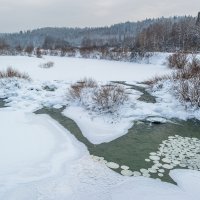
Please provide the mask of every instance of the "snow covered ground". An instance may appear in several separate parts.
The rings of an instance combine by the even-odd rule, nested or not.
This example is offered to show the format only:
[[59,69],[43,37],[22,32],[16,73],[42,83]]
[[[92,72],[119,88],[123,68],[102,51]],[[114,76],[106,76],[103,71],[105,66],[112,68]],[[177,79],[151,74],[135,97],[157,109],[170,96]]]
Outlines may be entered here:
[[[182,200],[199,199],[199,191],[200,173],[196,171],[186,170],[172,170],[171,175],[178,184],[178,186],[143,177],[124,177],[114,172],[101,163],[94,161],[89,154],[85,146],[79,142],[66,130],[49,117],[45,115],[36,115],[31,112],[43,106],[51,106],[58,108],[69,103],[66,97],[66,92],[70,82],[75,81],[86,76],[94,78],[100,81],[120,80],[127,81],[142,81],[156,74],[164,74],[169,71],[165,66],[161,65],[164,61],[163,54],[159,58],[155,59],[150,65],[119,62],[72,58],[48,57],[43,59],[15,56],[17,57],[6,56],[0,57],[0,69],[4,69],[9,66],[28,73],[33,80],[31,82],[24,80],[12,79],[4,79],[0,80],[0,98],[6,97],[8,108],[4,108],[0,109],[0,120],[1,124],[0,139],[0,199],[3,200],[76,200],[84,200],[88,199],[99,200],[104,200],[139,199],[144,200],[148,199],[152,200],[161,199]],[[131,100],[119,113],[119,118],[113,118],[109,116],[97,115],[84,110],[80,106],[69,105],[63,113],[75,120],[80,127],[86,137],[93,143],[100,143],[112,140],[126,133],[128,129],[135,119],[142,119],[150,115],[169,117],[182,117],[186,119],[193,116],[193,113],[184,111],[184,107],[164,91],[159,91],[154,95],[158,96],[158,103],[154,104],[142,102],[136,99],[141,95],[138,92],[133,90],[131,96]],[[42,69],[38,65],[49,61],[53,61],[56,65],[49,69]],[[53,91],[45,89],[46,86],[54,90]]]

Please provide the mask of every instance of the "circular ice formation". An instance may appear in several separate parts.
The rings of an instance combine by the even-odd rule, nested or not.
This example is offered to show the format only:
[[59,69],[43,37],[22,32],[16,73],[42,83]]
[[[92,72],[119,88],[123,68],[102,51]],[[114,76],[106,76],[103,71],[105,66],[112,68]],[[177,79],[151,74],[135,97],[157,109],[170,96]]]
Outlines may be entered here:
[[106,166],[113,169],[118,169],[119,168],[119,164],[113,162],[110,162],[106,163]]
[[162,167],[162,164],[158,162],[159,163],[156,163],[153,165],[159,167],[157,168]]
[[99,162],[103,164],[107,164],[107,161],[105,160],[100,160]]
[[168,169],[172,169],[173,167],[173,166],[168,164],[164,164],[163,166],[162,164],[163,168]]
[[158,172],[163,173],[166,171],[163,169],[159,169]]
[[133,174],[134,173],[130,170],[122,170],[121,173],[123,176],[132,176]]
[[151,168],[157,170],[160,168],[156,165],[158,164],[154,164]]
[[141,176],[141,173],[137,171],[134,171],[133,174],[135,176]]
[[162,161],[165,163],[171,163],[171,160],[167,158],[163,158]]
[[151,152],[150,155],[152,156],[156,156],[158,154],[154,152]]
[[140,172],[143,173],[148,173],[150,172],[146,169],[142,169],[144,168],[140,169]]
[[154,123],[165,123],[168,121],[164,118],[160,117],[148,117],[146,120],[146,121]]
[[157,173],[157,170],[152,168],[150,168],[147,170],[151,173]]
[[126,170],[130,169],[129,168],[128,166],[123,165],[122,164],[121,169]]
[[180,163],[181,162],[177,160],[173,160],[172,163],[176,165],[179,165]]
[[160,157],[158,156],[149,156],[150,159],[154,161],[159,161],[160,159]]
[[94,161],[100,161],[100,158],[97,156],[93,156],[95,155],[91,156]]
[[142,176],[146,177],[150,177],[150,174],[148,173],[143,173]]

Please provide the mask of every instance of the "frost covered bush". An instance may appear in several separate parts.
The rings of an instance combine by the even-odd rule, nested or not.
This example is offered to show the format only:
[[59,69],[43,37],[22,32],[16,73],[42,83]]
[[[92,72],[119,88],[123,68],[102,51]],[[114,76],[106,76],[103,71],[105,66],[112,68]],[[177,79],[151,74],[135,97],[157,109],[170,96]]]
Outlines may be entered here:
[[31,80],[30,76],[26,73],[22,73],[18,71],[17,70],[12,68],[13,67],[8,67],[10,68],[6,68],[8,69],[4,71],[0,71],[0,76],[1,80],[3,78],[18,78],[22,79]]
[[200,107],[200,76],[196,76],[198,77],[194,77],[188,80],[186,79],[180,79],[175,83],[174,88],[177,95],[179,99],[183,102],[188,102],[193,106],[195,106]]
[[194,106],[200,107],[200,60],[195,57],[193,57],[191,61],[188,65],[188,66],[184,68],[173,73],[172,77],[174,81],[174,88],[177,95],[180,100],[184,102],[189,102]]
[[174,80],[187,79],[187,80],[190,79],[200,76],[200,60],[194,56],[193,56],[190,62],[188,62],[188,65],[183,68],[176,71],[172,73],[172,77]]
[[172,68],[181,69],[185,67],[186,65],[187,67],[188,62],[188,58],[187,54],[179,52],[173,54],[169,56],[168,55],[167,62],[169,67]]
[[103,85],[94,93],[93,98],[95,104],[99,110],[108,111],[112,112],[119,107],[119,106],[124,104],[128,99],[128,94],[126,94],[125,88],[121,86],[117,85]]
[[126,92],[124,87],[122,86],[117,85],[113,84],[109,85],[98,85],[97,82],[92,79],[84,79],[82,80],[77,82],[71,85],[68,91],[68,96],[69,100],[75,102],[84,107],[87,109],[95,111],[112,112],[116,111],[116,110],[128,100],[128,95]]
[[42,64],[39,65],[39,67],[43,68],[47,68],[45,69],[50,68],[54,66],[54,62],[50,61],[49,62]]

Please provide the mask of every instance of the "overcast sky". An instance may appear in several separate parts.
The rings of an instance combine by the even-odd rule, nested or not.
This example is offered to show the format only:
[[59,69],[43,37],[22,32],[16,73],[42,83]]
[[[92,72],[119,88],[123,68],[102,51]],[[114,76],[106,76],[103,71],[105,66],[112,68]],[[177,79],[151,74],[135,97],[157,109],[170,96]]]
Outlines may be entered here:
[[200,0],[0,0],[0,32],[12,32],[50,26],[55,27],[71,27],[100,26],[109,25],[120,22],[141,20],[147,18],[178,15],[191,15],[196,16],[199,8],[200,12]]

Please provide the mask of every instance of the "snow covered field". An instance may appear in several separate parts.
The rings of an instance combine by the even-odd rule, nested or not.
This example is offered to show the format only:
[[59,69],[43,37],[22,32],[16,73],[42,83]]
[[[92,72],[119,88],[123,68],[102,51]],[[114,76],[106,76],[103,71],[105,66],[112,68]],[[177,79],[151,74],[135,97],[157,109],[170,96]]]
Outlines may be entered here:
[[[178,184],[178,186],[147,178],[141,177],[124,177],[114,172],[101,163],[92,160],[86,147],[78,141],[66,130],[49,117],[45,115],[36,115],[31,112],[44,106],[51,106],[59,108],[68,103],[66,99],[66,91],[71,81],[76,81],[81,78],[86,77],[92,77],[99,81],[112,81],[110,80],[135,82],[145,80],[157,74],[164,74],[170,71],[162,64],[165,56],[161,55],[156,58],[152,58],[152,64],[140,64],[72,58],[48,57],[43,59],[15,56],[17,57],[6,56],[0,57],[0,69],[4,69],[9,66],[28,73],[33,78],[31,82],[23,80],[0,80],[0,98],[6,97],[8,108],[4,108],[0,109],[0,119],[1,125],[0,138],[0,200],[7,200],[84,200],[88,199],[97,200],[119,200],[123,199],[130,200],[134,199],[147,200],[161,200],[159,199],[184,200],[199,200],[199,192],[200,172],[189,170],[175,170],[171,171],[171,176]],[[137,100],[139,93],[133,90],[131,96],[131,102],[124,106],[120,113],[120,118],[113,119],[109,116],[95,115],[83,110],[78,106],[67,107],[64,114],[75,120],[80,127],[84,135],[92,142],[96,144],[112,140],[126,133],[128,128],[132,125],[132,121],[138,119],[142,119],[149,115],[162,116],[167,118],[176,117],[185,119],[195,116],[200,116],[198,111],[195,115],[192,109],[189,113],[185,111],[183,107],[165,91],[155,92],[159,99],[157,104],[141,102]],[[49,69],[43,69],[38,66],[48,61],[53,61],[56,65]],[[44,88],[47,86],[54,89],[54,91],[49,91]]]
[[[91,77],[99,81],[142,81],[146,79],[150,78],[155,75],[164,74],[169,71],[166,67],[161,64],[164,62],[164,56],[159,57],[159,62],[156,60],[156,65],[152,64],[140,64],[125,62],[110,61],[89,59],[76,58],[58,57],[54,57],[46,56],[41,59],[41,58],[17,56],[0,56],[0,70],[6,68],[10,66],[21,71],[28,72],[32,79],[37,80],[57,80],[76,81],[82,78],[87,77]],[[55,66],[49,69],[44,69],[39,67],[39,65],[47,62],[52,60],[55,64]],[[151,62],[155,62],[153,58]]]

